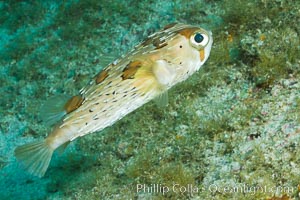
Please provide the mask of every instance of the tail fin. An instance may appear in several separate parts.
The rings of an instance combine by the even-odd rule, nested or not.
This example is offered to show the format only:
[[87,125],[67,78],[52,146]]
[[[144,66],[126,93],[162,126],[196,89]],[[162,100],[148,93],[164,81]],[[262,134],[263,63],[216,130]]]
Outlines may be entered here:
[[44,141],[40,141],[27,144],[20,146],[15,149],[15,155],[18,160],[23,164],[28,172],[39,177],[42,177],[45,173],[48,167],[53,153],[53,149],[46,143],[46,140],[42,140]]

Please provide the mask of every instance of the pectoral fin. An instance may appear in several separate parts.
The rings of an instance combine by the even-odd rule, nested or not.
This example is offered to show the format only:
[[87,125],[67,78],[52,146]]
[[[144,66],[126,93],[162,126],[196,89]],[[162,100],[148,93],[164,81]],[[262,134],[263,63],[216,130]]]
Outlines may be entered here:
[[175,77],[176,73],[175,68],[174,66],[169,64],[166,60],[157,60],[153,67],[153,73],[155,76],[158,82],[163,86],[167,86],[171,84]]
[[166,107],[168,104],[168,93],[167,91],[162,93],[155,99],[155,103],[160,107]]

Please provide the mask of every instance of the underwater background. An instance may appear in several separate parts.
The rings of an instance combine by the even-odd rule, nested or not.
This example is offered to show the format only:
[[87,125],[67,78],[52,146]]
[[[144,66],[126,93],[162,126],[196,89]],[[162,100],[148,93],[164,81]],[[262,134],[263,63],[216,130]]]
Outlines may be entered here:
[[[300,185],[300,41],[300,1],[294,0],[221,0],[129,1],[70,0],[62,1],[8,1],[0,1],[0,199],[175,199],[299,199]],[[85,136],[70,144],[63,154],[56,153],[45,176],[41,178],[34,177],[26,172],[16,160],[13,151],[16,146],[45,137],[52,128],[41,121],[42,105],[51,97],[64,94],[75,95],[96,74],[110,62],[122,55],[149,35],[173,22],[180,22],[208,28],[213,32],[214,42],[210,57],[206,64],[188,80],[174,87],[169,94],[169,105],[163,109],[150,102],[103,131]],[[164,192],[151,190],[155,185],[172,189],[176,185],[175,191]],[[137,184],[145,184],[149,191],[137,191]]]

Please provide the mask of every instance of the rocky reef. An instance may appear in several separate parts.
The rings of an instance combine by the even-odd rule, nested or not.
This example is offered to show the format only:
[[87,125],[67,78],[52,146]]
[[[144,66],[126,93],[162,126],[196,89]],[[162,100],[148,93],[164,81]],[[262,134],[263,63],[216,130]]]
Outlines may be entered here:
[[[300,157],[300,54],[300,1],[285,0],[279,1],[253,0],[224,0],[126,1],[69,0],[65,1],[4,1],[0,2],[0,160],[0,185],[1,199],[275,199],[299,199]],[[52,130],[39,118],[43,113],[41,106],[51,97],[66,94],[74,95],[98,72],[110,62],[122,55],[147,36],[172,22],[180,22],[202,26],[213,31],[214,43],[208,62],[188,80],[172,89],[169,94],[169,105],[163,109],[150,102],[103,131],[81,138],[69,146],[62,155],[56,154],[45,177],[40,179],[27,174],[13,156],[14,147],[44,137]]]

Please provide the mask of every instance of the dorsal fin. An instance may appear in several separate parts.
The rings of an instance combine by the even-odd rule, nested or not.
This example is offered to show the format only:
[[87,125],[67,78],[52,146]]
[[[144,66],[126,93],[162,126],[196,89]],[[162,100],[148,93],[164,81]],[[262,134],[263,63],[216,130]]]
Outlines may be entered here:
[[78,95],[71,97],[67,95],[60,95],[52,97],[47,101],[47,102],[42,105],[40,114],[40,118],[48,125],[52,125],[56,123],[58,121],[65,115],[77,109],[82,103],[84,99],[82,96]]
[[58,95],[48,99],[41,107],[40,109],[39,118],[48,125],[52,125],[61,119],[67,113],[64,108],[66,101],[71,97],[67,95]]

